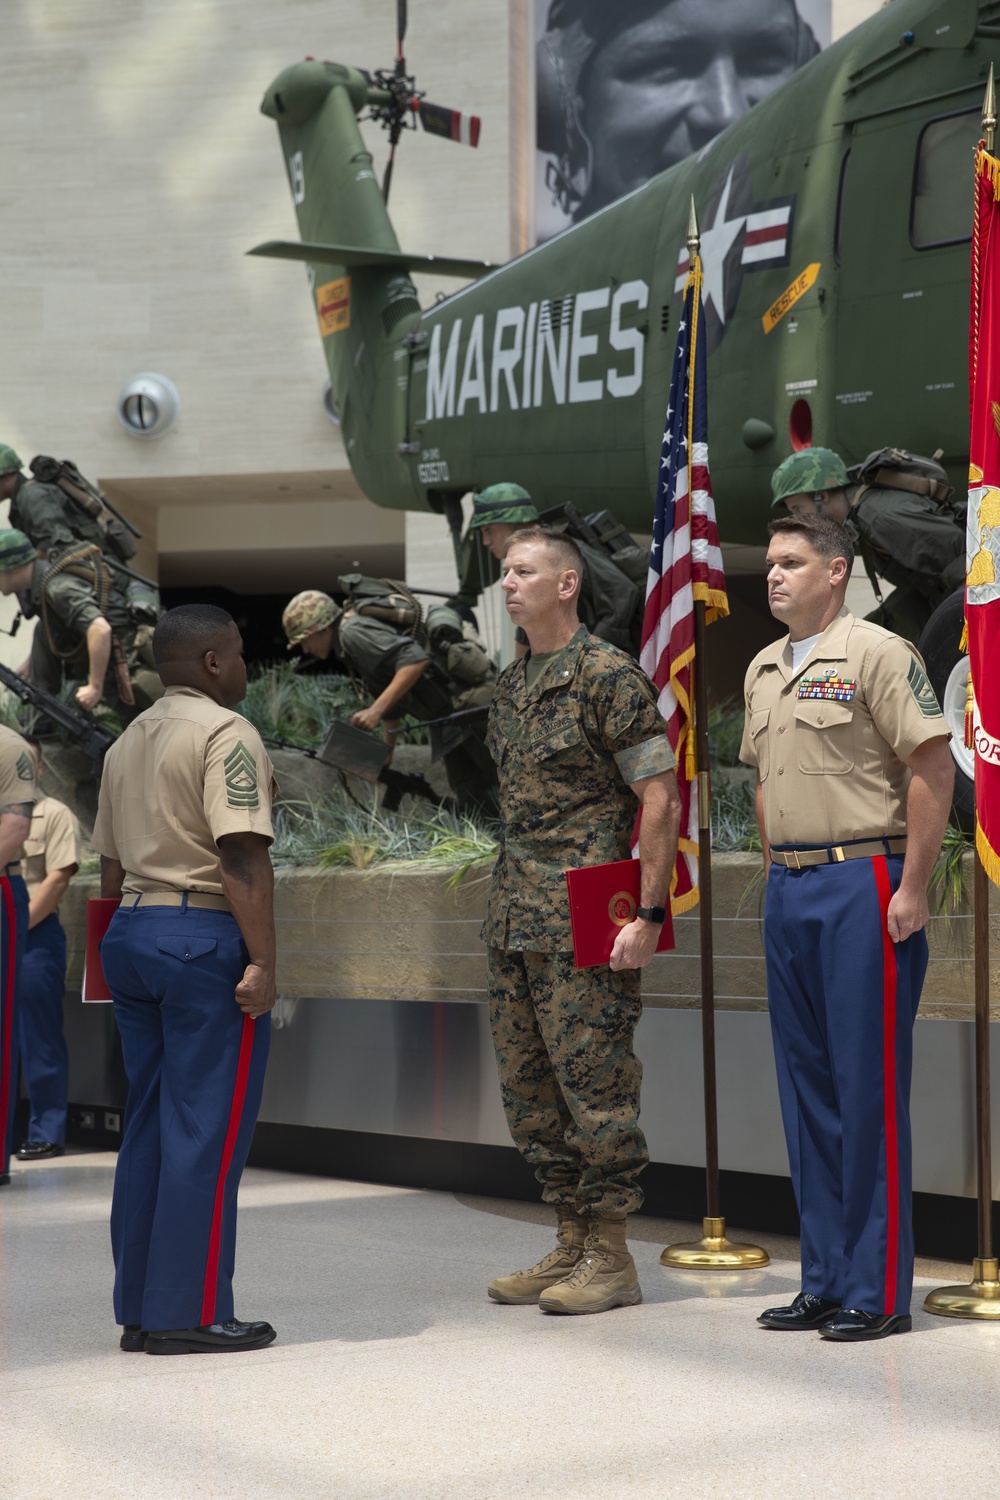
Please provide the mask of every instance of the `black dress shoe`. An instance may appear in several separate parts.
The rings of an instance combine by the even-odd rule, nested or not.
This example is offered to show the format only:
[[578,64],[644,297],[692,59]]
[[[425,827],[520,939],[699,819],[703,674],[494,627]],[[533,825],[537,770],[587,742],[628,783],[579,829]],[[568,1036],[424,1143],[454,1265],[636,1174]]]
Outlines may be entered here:
[[178,1330],[150,1330],[146,1336],[146,1353],[161,1355],[206,1352],[223,1352],[258,1349],[270,1344],[276,1337],[276,1332],[270,1324],[262,1321],[244,1322],[232,1319],[224,1322]]
[[148,1336],[147,1331],[142,1329],[140,1325],[125,1325],[120,1340],[120,1349],[126,1352],[145,1352]]
[[65,1155],[65,1147],[60,1144],[42,1141],[28,1141],[23,1143],[17,1153],[17,1159],[24,1161],[30,1161]]
[[826,1320],[839,1311],[839,1303],[800,1291],[790,1305],[767,1309],[757,1319],[758,1325],[765,1328],[781,1330],[813,1330],[824,1324]]
[[865,1341],[883,1338],[891,1334],[910,1331],[912,1327],[911,1315],[878,1315],[855,1309],[843,1309],[819,1329],[820,1337],[836,1341]]
[[9,1185],[11,1180],[10,1173],[8,1172],[0,1172],[0,1186]]

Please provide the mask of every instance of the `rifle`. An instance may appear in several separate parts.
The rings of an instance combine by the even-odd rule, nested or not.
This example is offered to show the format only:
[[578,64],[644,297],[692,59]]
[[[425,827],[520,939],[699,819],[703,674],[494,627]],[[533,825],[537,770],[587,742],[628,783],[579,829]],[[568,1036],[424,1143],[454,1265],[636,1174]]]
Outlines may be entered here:
[[490,705],[486,704],[455,711],[447,715],[414,723],[405,723],[388,731],[391,735],[404,734],[413,730],[459,723],[485,722],[489,717]]
[[382,804],[383,810],[397,812],[404,794],[419,796],[439,808],[444,801],[422,775],[394,770],[384,764],[390,749],[364,731],[358,730],[344,721],[334,720],[318,750],[290,744],[278,737],[264,737],[266,744],[297,752],[337,770],[341,777],[348,773],[367,781],[379,783],[385,788]]
[[0,663],[0,682],[23,702],[29,705],[64,729],[76,740],[83,751],[91,760],[95,777],[100,778],[106,753],[118,736],[110,730],[39,686],[29,681]]

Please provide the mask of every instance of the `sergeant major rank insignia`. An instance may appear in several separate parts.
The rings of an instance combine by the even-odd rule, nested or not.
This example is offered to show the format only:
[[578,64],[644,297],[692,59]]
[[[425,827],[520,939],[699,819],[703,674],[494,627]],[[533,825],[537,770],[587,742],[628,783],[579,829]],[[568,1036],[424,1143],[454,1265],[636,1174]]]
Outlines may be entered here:
[[939,716],[941,711],[933,689],[925,672],[916,660],[912,658],[907,676],[907,683],[923,716],[930,718]]
[[227,802],[230,807],[252,810],[259,808],[258,773],[256,761],[241,739],[223,762],[227,795]]
[[34,765],[26,752],[22,752],[19,757],[16,763],[16,772],[18,779],[26,781],[33,781],[35,777]]

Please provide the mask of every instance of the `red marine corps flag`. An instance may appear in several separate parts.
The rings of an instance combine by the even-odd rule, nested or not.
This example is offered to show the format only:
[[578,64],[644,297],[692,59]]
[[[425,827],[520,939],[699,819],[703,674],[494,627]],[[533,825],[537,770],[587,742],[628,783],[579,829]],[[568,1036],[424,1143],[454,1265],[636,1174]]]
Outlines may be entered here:
[[971,412],[966,605],[966,623],[974,703],[973,722],[978,853],[987,872],[1000,885],[1000,674],[996,667],[1000,645],[1000,200],[1000,162],[981,140],[976,154],[970,331],[970,386]]
[[709,768],[697,765],[694,729],[695,603],[706,605],[706,624],[729,612],[708,466],[706,344],[701,298],[702,276],[700,257],[695,253],[690,263],[676,345],[661,453],[640,657],[640,663],[659,692],[659,705],[677,761],[681,811],[678,857],[671,889],[671,907],[675,916],[693,907],[698,899],[699,818],[696,774]]

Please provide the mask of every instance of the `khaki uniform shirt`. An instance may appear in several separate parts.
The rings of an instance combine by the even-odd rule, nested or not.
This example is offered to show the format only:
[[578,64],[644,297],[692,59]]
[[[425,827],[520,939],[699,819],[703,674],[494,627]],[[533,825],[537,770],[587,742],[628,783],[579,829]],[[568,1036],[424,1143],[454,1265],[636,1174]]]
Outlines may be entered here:
[[122,893],[192,891],[223,895],[218,838],[226,834],[251,832],[272,840],[271,804],[277,789],[270,760],[257,732],[247,720],[194,689],[170,686],[162,699],[135,719],[107,753],[92,844],[101,856],[119,860],[126,872]]
[[950,733],[917,653],[906,641],[842,609],[822,634],[797,673],[793,674],[789,636],[768,646],[753,659],[745,678],[746,715],[740,760],[758,768],[763,794],[765,830],[771,844],[832,845],[859,839],[901,835],[906,833],[906,794],[911,774],[904,762],[923,742]]
[[631,657],[580,628],[566,647],[552,654],[531,689],[526,684],[526,655],[508,666],[499,678],[490,713],[486,740],[498,772],[502,818],[499,853],[494,870],[482,938],[490,947],[520,951],[572,951],[572,942],[565,874],[566,869],[612,862],[630,857],[630,839],[638,804],[629,784],[675,768],[676,763],[650,681]]
[[32,753],[23,738],[13,730],[0,725],[0,813],[33,804],[40,799],[35,778],[35,763]]
[[70,809],[55,798],[44,796],[35,805],[32,811],[30,834],[23,845],[23,876],[31,894],[52,871],[69,869],[80,864],[80,830],[78,821]]

